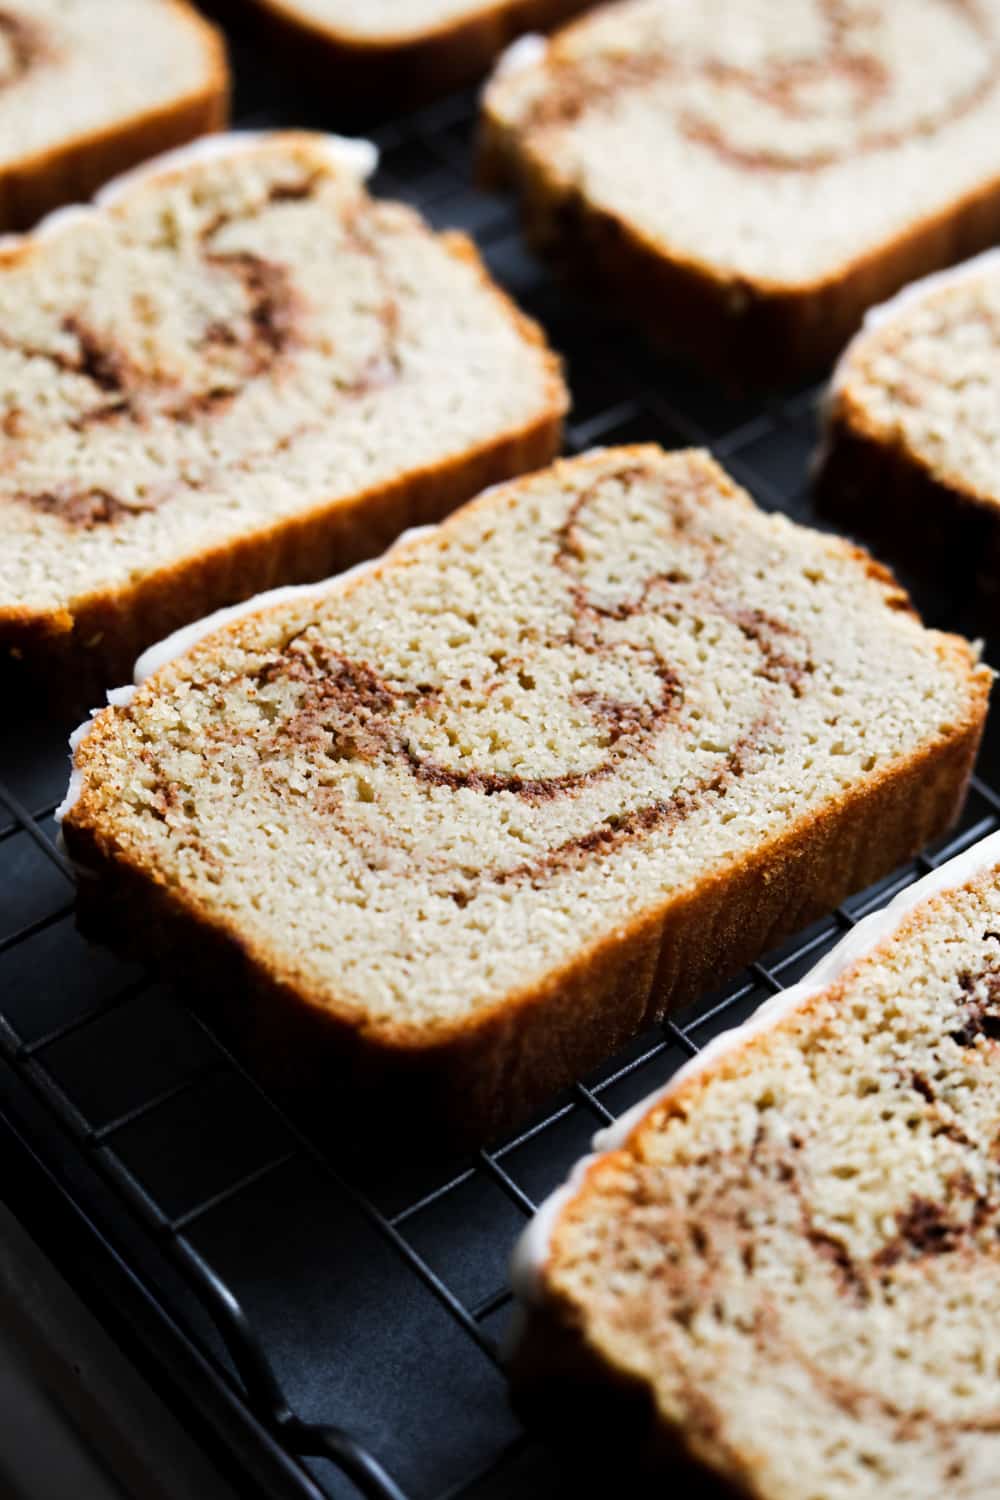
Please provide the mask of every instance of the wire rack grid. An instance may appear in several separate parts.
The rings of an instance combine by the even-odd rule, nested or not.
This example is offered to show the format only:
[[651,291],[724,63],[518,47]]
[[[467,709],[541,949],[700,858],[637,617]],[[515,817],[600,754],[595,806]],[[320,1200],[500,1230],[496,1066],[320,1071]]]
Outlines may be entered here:
[[[346,1141],[342,1156],[318,1146],[280,1111],[170,986],[157,975],[85,947],[73,928],[71,873],[56,844],[52,815],[67,776],[64,728],[25,706],[0,737],[0,1059],[56,1128],[45,1149],[56,1164],[85,1159],[95,1182],[87,1209],[127,1259],[175,1338],[186,1342],[287,1458],[283,1493],[309,1497],[366,1495],[381,1500],[438,1500],[508,1493],[512,1484],[543,1497],[559,1490],[558,1467],[519,1428],[507,1405],[498,1351],[510,1309],[505,1260],[519,1227],[587,1145],[591,1134],[660,1083],[719,1031],[744,1019],[769,994],[798,979],[859,915],[1000,824],[1000,799],[992,786],[988,751],[958,831],[877,888],[861,895],[574,1086],[518,1135],[455,1166],[419,1162],[359,1173]],[[541,322],[566,358],[574,399],[568,449],[635,440],[708,445],[765,506],[810,519],[806,464],[815,440],[817,389],[765,402],[730,400],[652,356],[637,339],[557,286],[523,249],[511,205],[473,190],[470,181],[475,98],[464,93],[373,131],[383,156],[374,191],[416,203],[435,224],[463,228],[475,236],[494,274]],[[238,126],[335,125],[323,107],[295,100],[252,51],[234,38]],[[962,624],[960,601],[921,598],[934,623]]]

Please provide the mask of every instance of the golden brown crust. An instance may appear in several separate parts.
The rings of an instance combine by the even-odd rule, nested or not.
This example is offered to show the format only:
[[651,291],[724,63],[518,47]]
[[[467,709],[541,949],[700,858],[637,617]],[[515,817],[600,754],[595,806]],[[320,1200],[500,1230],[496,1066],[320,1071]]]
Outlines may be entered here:
[[375,1089],[394,1120],[413,1110],[427,1130],[462,1145],[496,1136],[518,1123],[564,1085],[596,1065],[638,1031],[742,966],[777,941],[893,869],[950,826],[959,812],[981,735],[989,690],[986,674],[969,667],[965,644],[944,639],[940,649],[963,663],[969,689],[966,715],[917,752],[884,767],[877,777],[792,824],[749,857],[734,860],[689,890],[650,906],[625,929],[596,941],[557,972],[463,1021],[430,1030],[366,1021],[285,983],[266,953],[252,952],[236,932],[207,917],[190,897],[158,880],[157,874],[120,845],[84,792],[63,825],[69,853],[99,878],[80,882],[80,914],[84,929],[129,952],[185,957],[185,971],[211,999],[220,1020],[253,1067],[272,1085],[306,1097],[313,1089],[329,1106],[331,1077],[345,1110]]
[[1000,238],[1000,179],[991,180],[938,214],[925,217],[891,241],[875,246],[834,273],[810,283],[784,284],[723,276],[706,264],[673,258],[665,247],[643,236],[627,221],[592,204],[575,184],[567,181],[487,109],[482,116],[477,172],[484,187],[512,187],[519,196],[525,234],[532,246],[570,275],[612,292],[622,309],[639,323],[654,342],[682,353],[734,389],[780,385],[822,372],[859,327],[866,309],[886,299],[904,284],[989,247]]
[[530,31],[547,31],[586,7],[592,0],[489,0],[470,14],[449,19],[424,32],[373,37],[319,24],[300,15],[293,0],[253,0],[262,22],[275,43],[297,67],[305,68],[343,108],[370,112],[388,107],[394,111],[423,102],[482,77],[496,56],[518,35]]
[[840,525],[869,541],[889,557],[936,584],[965,590],[974,585],[984,626],[994,627],[1000,600],[1000,506],[995,499],[937,477],[925,460],[897,436],[880,431],[864,410],[845,390],[834,395],[815,483],[817,507]]
[[452,254],[477,268],[482,282],[523,337],[543,352],[547,367],[545,407],[527,424],[497,435],[477,446],[363,491],[346,501],[337,499],[157,570],[126,588],[98,591],[73,601],[66,610],[43,614],[0,606],[0,646],[34,673],[41,673],[55,684],[66,707],[82,712],[100,700],[105,688],[130,680],[135,657],[148,645],[191,620],[275,586],[320,579],[383,551],[404,529],[440,520],[451,510],[487,486],[546,465],[560,449],[566,398],[559,357],[547,348],[544,333],[491,280],[472,241],[456,231],[440,236]]
[[0,228],[5,231],[27,229],[46,213],[63,204],[88,200],[104,182],[154,155],[187,142],[203,134],[223,129],[228,124],[230,83],[223,35],[182,0],[167,0],[180,22],[198,35],[205,53],[205,75],[199,87],[170,103],[109,124],[0,169]]

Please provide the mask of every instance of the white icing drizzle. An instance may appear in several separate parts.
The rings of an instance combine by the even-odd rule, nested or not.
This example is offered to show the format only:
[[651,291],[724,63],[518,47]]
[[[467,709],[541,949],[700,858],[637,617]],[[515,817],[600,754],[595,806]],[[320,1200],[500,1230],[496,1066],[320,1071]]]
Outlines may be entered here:
[[[94,715],[101,710],[91,710],[91,717],[76,727],[69,736],[68,745],[71,763],[71,774],[64,798],[54,812],[54,820],[59,825],[79,797],[82,787],[82,774],[73,763],[76,751],[91,729]],[[121,693],[123,689],[113,689],[107,694],[109,704],[113,693]]]
[[1000,831],[988,836],[896,895],[886,906],[861,920],[801,981],[767,1000],[746,1023],[720,1034],[676,1072],[666,1084],[637,1103],[611,1125],[593,1136],[594,1151],[576,1163],[567,1181],[542,1203],[513,1250],[510,1279],[516,1296],[531,1306],[544,1301],[544,1269],[555,1224],[599,1155],[621,1149],[642,1121],[684,1084],[760,1034],[767,1031],[840,978],[847,969],[894,933],[915,908],[946,890],[959,888],[990,867],[1000,865]]
[[492,75],[492,79],[499,79],[535,66],[544,60],[548,45],[546,37],[536,33],[526,33],[510,44],[500,55],[496,62]]
[[[234,605],[225,607],[180,628],[145,650],[135,662],[132,683],[108,690],[106,696],[107,704],[113,707],[128,707],[137,689],[155,673],[179,657],[187,654],[206,637],[250,615],[266,611],[288,602],[313,595],[319,599],[340,591],[351,579],[373,569],[408,544],[437,530],[434,525],[409,528],[402,533],[381,556],[364,561],[341,573],[312,584],[285,586],[266,591]],[[66,795],[54,814],[55,822],[62,823],[82,792],[82,774],[73,763]],[[69,739],[71,762],[75,761],[76,751],[93,727],[93,721],[104,708],[94,708],[86,720],[75,728]]]

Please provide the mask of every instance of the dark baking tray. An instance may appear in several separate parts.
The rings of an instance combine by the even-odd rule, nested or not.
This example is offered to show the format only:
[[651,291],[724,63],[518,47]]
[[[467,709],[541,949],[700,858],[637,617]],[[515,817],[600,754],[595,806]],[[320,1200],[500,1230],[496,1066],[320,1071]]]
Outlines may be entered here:
[[[55,845],[52,813],[66,780],[65,727],[7,687],[0,753],[0,1124],[5,1153],[5,1193],[129,1352],[249,1493],[304,1497],[365,1495],[423,1500],[507,1494],[554,1496],[563,1485],[557,1462],[521,1431],[507,1404],[497,1353],[510,1312],[505,1273],[509,1249],[526,1216],[587,1146],[592,1131],[659,1084],[714,1034],[746,1017],[767,994],[799,977],[858,916],[927,869],[998,826],[1000,771],[994,746],[986,745],[965,815],[955,835],[631,1047],[555,1101],[545,1115],[499,1147],[448,1167],[402,1159],[393,1168],[359,1169],[350,1140],[322,1149],[288,1122],[160,977],[87,948],[73,929],[70,874]],[[476,237],[496,277],[540,320],[567,359],[574,400],[568,449],[650,438],[668,447],[708,444],[764,506],[812,520],[806,471],[816,434],[818,387],[763,401],[731,400],[647,351],[639,339],[557,285],[522,247],[512,207],[470,185],[475,96],[471,91],[369,130],[383,151],[376,191],[415,203],[438,226],[459,226]],[[265,51],[234,34],[237,125],[343,127],[334,108],[302,97],[296,80],[272,71]],[[963,601],[916,590],[930,622],[963,628]]]

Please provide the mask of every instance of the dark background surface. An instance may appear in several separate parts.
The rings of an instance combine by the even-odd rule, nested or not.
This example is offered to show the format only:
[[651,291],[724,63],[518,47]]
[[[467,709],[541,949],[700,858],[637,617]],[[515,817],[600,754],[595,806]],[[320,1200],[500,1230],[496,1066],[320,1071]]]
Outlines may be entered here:
[[[7,1200],[85,1299],[98,1320],[241,1494],[356,1496],[336,1453],[370,1494],[423,1500],[510,1493],[555,1497],[563,1488],[559,1464],[521,1430],[508,1405],[496,1350],[510,1316],[505,1270],[512,1242],[532,1207],[560,1181],[595,1129],[655,1087],[711,1036],[745,1018],[770,992],[799,978],[854,919],[919,874],[997,825],[998,756],[988,747],[958,834],[632,1047],[556,1101],[543,1118],[494,1150],[448,1166],[404,1160],[376,1171],[358,1166],[350,1139],[322,1149],[295,1131],[160,977],[88,948],[73,929],[70,874],[55,845],[52,815],[67,777],[66,729],[10,685],[0,743],[0,1117]],[[522,247],[511,205],[471,187],[473,92],[368,129],[383,151],[373,191],[417,204],[436,226],[461,227],[476,237],[494,274],[543,325],[566,359],[574,399],[567,448],[652,439],[670,447],[704,444],[769,508],[811,519],[807,466],[816,441],[817,387],[762,401],[727,398],[645,350],[638,338],[557,285]],[[343,129],[335,107],[308,96],[249,41],[234,40],[235,124],[254,129],[283,124]],[[962,589],[950,597],[919,586],[918,599],[931,623],[968,626]],[[356,1444],[385,1468],[381,1477]]]

